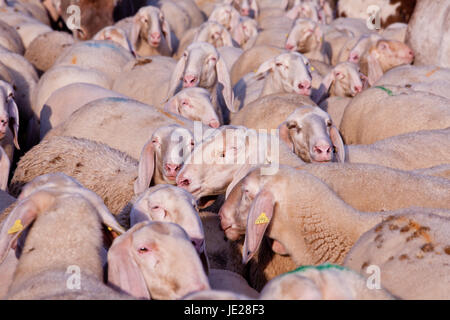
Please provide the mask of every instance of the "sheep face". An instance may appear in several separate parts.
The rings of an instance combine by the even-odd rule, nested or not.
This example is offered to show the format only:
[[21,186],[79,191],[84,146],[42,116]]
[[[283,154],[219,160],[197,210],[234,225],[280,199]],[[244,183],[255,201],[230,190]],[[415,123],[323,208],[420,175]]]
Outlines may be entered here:
[[356,64],[348,62],[344,62],[337,65],[331,72],[330,76],[332,81],[328,87],[332,86],[331,87],[330,91],[333,95],[337,96],[346,97],[353,97],[360,93],[366,85],[367,78],[361,73],[360,74],[359,68]]
[[330,162],[335,158],[334,149],[336,148],[337,152],[336,156],[338,161],[343,162],[345,158],[343,154],[344,150],[343,142],[336,127],[333,126],[330,116],[324,111],[316,107],[302,107],[293,112],[280,127],[280,138],[287,143],[298,156],[305,162]]
[[252,19],[248,18],[242,18],[240,22],[235,30],[233,34],[233,39],[242,47],[244,47],[250,40],[255,38],[258,34],[258,26],[256,21]]
[[232,39],[230,33],[220,24],[216,22],[208,21],[203,24],[200,28],[194,40],[196,42],[206,42],[212,44],[216,48],[226,46],[233,46]]
[[215,8],[211,14],[208,20],[217,22],[224,26],[229,32],[231,32],[235,29],[239,22],[240,13],[239,15],[239,13],[233,6],[224,4],[225,5],[220,5]]
[[206,89],[195,87],[193,88],[185,88],[170,99],[164,107],[165,110],[174,113],[178,114],[188,119],[195,121],[199,121],[213,128],[218,128],[220,125],[220,120],[212,104],[210,94]]
[[108,253],[108,279],[109,283],[134,296],[139,298],[170,299],[178,299],[189,293],[209,289],[209,283],[199,258],[186,232],[179,226],[173,223],[155,222],[143,222],[134,226],[126,233],[115,240]]
[[290,51],[297,51],[301,53],[305,53],[313,51],[320,47],[322,43],[323,33],[320,28],[318,24],[311,20],[307,19],[298,19],[288,35],[285,46],[286,49]]

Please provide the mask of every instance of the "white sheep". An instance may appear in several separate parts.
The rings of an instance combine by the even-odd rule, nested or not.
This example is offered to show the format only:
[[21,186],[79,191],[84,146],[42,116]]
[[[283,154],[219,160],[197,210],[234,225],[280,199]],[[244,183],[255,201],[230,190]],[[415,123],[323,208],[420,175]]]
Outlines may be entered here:
[[14,147],[20,149],[18,140],[19,122],[19,110],[16,104],[15,99],[15,91],[12,85],[4,81],[0,80],[0,101],[2,101],[2,106],[0,110],[0,144],[8,156],[9,160],[12,161],[14,153]]
[[112,287],[137,298],[165,300],[170,299],[178,299],[192,292],[210,289],[210,285],[199,257],[187,234],[181,227],[174,223],[154,221],[149,221],[136,224],[125,233],[115,239],[108,253],[108,284]]
[[[178,126],[162,127],[153,134],[151,140],[144,146],[139,162],[120,151],[111,148],[106,145],[85,139],[81,139],[70,137],[56,137],[45,139],[26,154],[19,162],[10,186],[11,194],[18,194],[25,183],[42,174],[57,172],[63,172],[75,178],[88,188],[101,196],[104,200],[110,211],[117,215],[132,198],[134,194],[140,194],[148,188],[151,182],[174,184],[174,179],[181,166],[186,155],[193,148],[193,139],[190,131]],[[174,150],[186,153],[181,157],[173,158]],[[183,143],[179,142],[179,138],[183,138]],[[105,176],[106,169],[109,173]],[[34,155],[39,153],[39,157]]]
[[[11,247],[16,248],[18,237],[32,224],[32,228],[28,231],[23,247],[6,299],[130,299],[130,297],[121,295],[106,287],[103,283],[103,271],[102,258],[99,248],[103,246],[102,222],[118,233],[125,232],[117,223],[95,194],[81,187],[51,187],[41,188],[20,201],[16,207],[2,224],[0,234],[0,255],[2,263]],[[74,293],[67,285],[68,277],[67,270],[72,266],[78,267],[83,281],[82,289]],[[77,224],[80,228],[72,228]]]
[[115,26],[108,26],[97,32],[97,34],[91,39],[94,40],[104,41],[109,40],[115,43],[120,45],[121,47],[130,52],[134,55],[136,54],[127,34],[122,28]]
[[[93,101],[85,105],[73,113],[65,122],[49,131],[45,138],[49,138],[53,136],[70,136],[88,139],[106,144],[111,147],[126,153],[135,159],[139,159],[142,149],[148,140],[157,129],[161,127],[174,124],[188,128],[190,130],[194,130],[194,122],[182,117],[127,98],[117,98],[111,97]],[[201,139],[200,136],[195,139]]]
[[250,18],[246,17],[241,17],[238,25],[235,29],[232,35],[233,39],[243,50],[247,50],[253,47],[258,34],[258,25],[256,21]]
[[40,123],[40,137],[42,140],[48,131],[62,123],[74,112],[86,104],[95,100],[108,97],[126,98],[126,96],[95,84],[76,82],[58,89],[53,92],[44,104],[39,115]]
[[259,298],[263,300],[390,300],[395,298],[387,291],[383,288],[372,289],[368,287],[366,279],[356,272],[338,265],[326,264],[315,266],[302,266],[294,270],[279,276],[268,282],[263,289]]
[[425,213],[409,213],[391,216],[362,235],[352,248],[344,261],[344,265],[367,276],[371,266],[377,266],[381,275],[380,284],[395,295],[403,299],[450,299],[450,278],[448,270],[448,264],[450,252],[450,247],[448,243],[448,237],[450,225],[450,216],[448,212],[443,211],[435,214]]
[[233,89],[235,95],[234,112],[239,110],[258,98],[271,94],[278,93],[296,93],[302,95],[309,96],[311,92],[312,77],[311,77],[309,61],[302,55],[296,52],[284,53],[269,60],[260,65],[255,74],[251,73],[247,75],[238,82]]
[[406,87],[387,86],[376,86],[369,89],[365,90],[352,99],[345,109],[340,126],[340,130],[346,144],[370,144],[376,141],[397,135],[422,130],[443,129],[450,126],[450,111],[448,107],[449,100],[443,97],[424,92],[416,91]]
[[24,46],[20,37],[17,31],[12,27],[6,23],[2,21],[0,21],[0,46],[3,48],[15,53],[19,54],[23,54],[25,50]]

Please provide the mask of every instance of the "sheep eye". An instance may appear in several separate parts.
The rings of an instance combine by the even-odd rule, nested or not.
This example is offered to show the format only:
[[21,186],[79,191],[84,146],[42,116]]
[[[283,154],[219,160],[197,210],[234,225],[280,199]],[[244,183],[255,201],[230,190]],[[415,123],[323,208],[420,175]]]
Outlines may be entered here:
[[138,249],[138,252],[142,254],[143,253],[145,253],[149,251],[148,248],[144,247],[142,247]]
[[328,127],[331,127],[332,123],[332,121],[331,120],[327,120],[326,124],[327,124]]

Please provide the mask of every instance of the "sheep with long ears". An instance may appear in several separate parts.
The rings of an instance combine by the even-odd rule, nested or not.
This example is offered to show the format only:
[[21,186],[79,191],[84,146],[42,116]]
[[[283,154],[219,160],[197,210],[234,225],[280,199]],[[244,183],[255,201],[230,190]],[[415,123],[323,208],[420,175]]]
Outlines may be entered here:
[[156,55],[160,55],[171,56],[173,52],[171,30],[170,26],[163,13],[159,8],[151,6],[147,6],[140,9],[133,18],[133,23],[130,36],[130,41],[133,48],[136,53],[141,56]]
[[218,110],[222,110],[226,107],[228,110],[233,111],[233,99],[234,99],[229,72],[223,59],[215,48],[211,44],[203,42],[197,42],[190,45],[178,62],[172,75],[168,91],[168,98],[172,97],[180,88],[201,87],[207,89],[211,95],[213,104]]

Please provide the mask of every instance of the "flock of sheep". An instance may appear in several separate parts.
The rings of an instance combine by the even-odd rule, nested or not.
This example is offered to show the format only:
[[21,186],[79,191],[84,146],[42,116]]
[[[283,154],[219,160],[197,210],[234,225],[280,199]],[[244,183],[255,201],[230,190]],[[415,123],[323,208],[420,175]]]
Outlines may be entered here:
[[[450,2],[445,0],[417,0],[409,12],[399,8],[409,1],[281,0],[44,0],[0,0],[0,211],[0,299],[450,299]],[[365,8],[372,3],[381,5],[381,27],[372,29]]]

